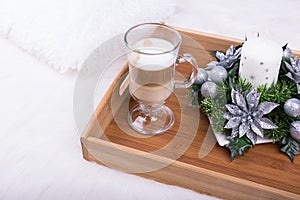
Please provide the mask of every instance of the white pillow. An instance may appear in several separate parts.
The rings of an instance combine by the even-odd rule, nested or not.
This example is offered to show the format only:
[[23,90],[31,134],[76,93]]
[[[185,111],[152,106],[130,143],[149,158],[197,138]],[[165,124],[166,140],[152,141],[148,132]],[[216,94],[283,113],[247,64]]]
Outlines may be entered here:
[[51,65],[60,72],[65,72],[71,69],[80,70],[89,54],[103,42],[111,37],[123,32],[131,26],[141,22],[152,21],[159,21],[172,14],[175,9],[175,4],[170,0],[165,1],[157,0],[0,0],[0,35],[14,42],[19,46],[34,55],[39,59]]

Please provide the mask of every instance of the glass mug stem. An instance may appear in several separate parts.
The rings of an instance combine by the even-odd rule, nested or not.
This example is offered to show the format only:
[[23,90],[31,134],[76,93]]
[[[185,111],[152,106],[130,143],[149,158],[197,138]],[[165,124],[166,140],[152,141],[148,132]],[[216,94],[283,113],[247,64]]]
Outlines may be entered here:
[[[159,134],[164,132],[171,128],[174,123],[175,117],[171,109],[164,104],[166,99],[170,97],[175,88],[187,88],[191,86],[195,80],[197,75],[197,63],[193,57],[189,54],[178,55],[179,48],[182,40],[180,34],[174,29],[168,26],[156,23],[144,23],[131,28],[125,33],[124,40],[128,50],[127,56],[129,67],[129,79],[126,78],[129,85],[129,91],[134,100],[139,104],[131,108],[128,114],[128,122],[131,128],[140,133],[145,134]],[[181,81],[174,80],[176,68],[176,65],[187,62],[193,66],[192,71],[188,79]]]

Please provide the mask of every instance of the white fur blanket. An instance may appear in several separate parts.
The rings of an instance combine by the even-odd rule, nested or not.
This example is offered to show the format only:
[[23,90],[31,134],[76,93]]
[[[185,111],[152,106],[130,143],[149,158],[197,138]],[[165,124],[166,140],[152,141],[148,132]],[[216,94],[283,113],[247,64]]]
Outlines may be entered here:
[[80,70],[85,60],[92,51],[103,42],[111,37],[121,33],[131,26],[141,22],[152,21],[159,21],[173,13],[176,5],[170,0],[163,1],[157,0],[125,0],[46,0],[0,0],[0,35],[11,40],[19,46],[55,68],[61,72],[67,71],[70,69]]

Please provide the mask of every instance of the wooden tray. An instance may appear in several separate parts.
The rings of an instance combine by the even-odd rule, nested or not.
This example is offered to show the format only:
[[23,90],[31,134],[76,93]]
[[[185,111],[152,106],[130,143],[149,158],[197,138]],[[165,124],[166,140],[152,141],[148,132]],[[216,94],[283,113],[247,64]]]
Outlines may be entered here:
[[[280,152],[278,146],[270,144],[259,145],[249,151],[246,155],[237,158],[231,162],[228,150],[216,144],[205,157],[199,158],[199,148],[205,149],[204,138],[207,142],[206,134],[209,126],[207,118],[197,110],[188,106],[178,107],[179,102],[188,105],[189,100],[185,95],[187,91],[180,91],[166,102],[173,110],[175,114],[175,125],[166,133],[150,137],[144,137],[133,132],[127,125],[126,116],[129,107],[134,104],[127,92],[119,97],[118,89],[129,67],[125,66],[117,76],[102,100],[81,138],[82,149],[84,158],[104,165],[165,183],[176,185],[211,195],[227,199],[300,199],[300,160],[297,156],[292,164],[288,158]],[[194,54],[200,65],[204,67],[212,58],[208,56],[210,50],[225,50],[231,45],[238,45],[243,41],[202,33],[178,29],[185,39],[182,45],[181,51]],[[194,45],[193,40],[200,44],[205,50]],[[183,127],[186,131],[181,131],[178,137],[178,130]],[[191,117],[199,115],[199,121]],[[185,119],[184,123],[181,119]]]

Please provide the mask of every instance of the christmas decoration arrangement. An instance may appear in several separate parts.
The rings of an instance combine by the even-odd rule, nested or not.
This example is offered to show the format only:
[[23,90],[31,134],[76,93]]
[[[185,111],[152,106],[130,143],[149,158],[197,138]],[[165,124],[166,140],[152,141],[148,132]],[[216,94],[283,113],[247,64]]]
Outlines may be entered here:
[[199,68],[198,71],[197,79],[192,87],[193,105],[200,106],[201,110],[209,117],[212,126],[216,134],[224,134],[229,143],[225,146],[230,150],[231,158],[233,161],[237,156],[242,155],[257,144],[257,141],[265,139],[271,139],[274,145],[278,145],[280,151],[286,154],[292,162],[300,149],[300,62],[297,56],[293,55],[291,50],[286,45],[282,47],[269,39],[258,37],[251,40],[247,40],[241,45],[235,47],[231,46],[224,52],[216,50],[210,53],[215,57],[215,61],[208,63],[206,68]]

